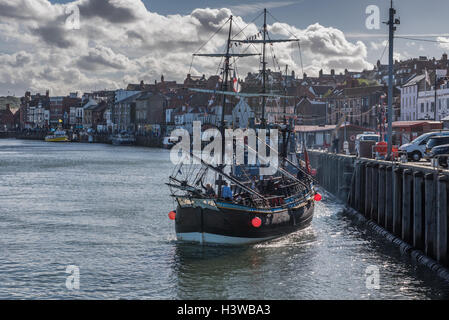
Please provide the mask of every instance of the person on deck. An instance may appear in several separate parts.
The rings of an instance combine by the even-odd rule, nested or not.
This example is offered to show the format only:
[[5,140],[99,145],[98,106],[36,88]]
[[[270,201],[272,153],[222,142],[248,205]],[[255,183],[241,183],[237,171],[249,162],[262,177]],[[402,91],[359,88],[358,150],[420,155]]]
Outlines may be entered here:
[[222,190],[222,196],[224,199],[231,200],[233,199],[233,194],[231,189],[228,185],[226,181],[223,183]]
[[339,152],[339,138],[337,137],[335,137],[332,142],[333,146],[333,152],[338,154]]
[[210,184],[206,184],[205,190],[206,190],[205,192],[206,196],[211,197],[215,197],[215,192],[211,185]]
[[255,176],[253,176],[251,182],[251,188],[252,190],[257,191],[258,187],[257,189],[258,182]]

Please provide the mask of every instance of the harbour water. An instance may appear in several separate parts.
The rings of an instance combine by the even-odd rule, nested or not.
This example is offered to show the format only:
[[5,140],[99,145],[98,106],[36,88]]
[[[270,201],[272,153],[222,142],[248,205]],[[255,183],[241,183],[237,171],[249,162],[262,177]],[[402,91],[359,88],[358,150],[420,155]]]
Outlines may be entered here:
[[[175,205],[165,184],[172,169],[167,150],[94,144],[66,143],[61,144],[9,139],[2,139],[0,146],[0,299],[223,299],[449,299],[449,286],[428,269],[415,265],[393,245],[379,237],[343,212],[343,206],[328,194],[317,205],[312,227],[273,241],[246,247],[207,247],[178,243],[175,238],[173,222],[166,216]],[[78,266],[80,273],[80,290],[69,290],[66,286],[66,268],[70,265]],[[379,289],[368,288],[366,270],[373,266],[379,270]]]

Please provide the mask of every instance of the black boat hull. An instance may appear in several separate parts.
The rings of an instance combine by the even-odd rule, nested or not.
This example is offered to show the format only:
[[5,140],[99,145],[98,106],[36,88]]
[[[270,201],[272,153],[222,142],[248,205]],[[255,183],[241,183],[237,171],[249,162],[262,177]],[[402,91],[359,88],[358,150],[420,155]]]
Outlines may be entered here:
[[[215,202],[210,200],[205,205],[203,200],[193,199],[189,205],[179,204],[176,211],[176,219],[175,219],[177,239],[181,241],[194,242],[202,244],[237,245],[256,243],[279,237],[309,227],[312,221],[314,210],[314,203],[313,199],[309,199],[301,204],[293,208],[286,208],[275,210],[268,212],[265,210],[259,211],[231,204]],[[252,221],[257,216],[262,222],[259,228],[252,225]]]

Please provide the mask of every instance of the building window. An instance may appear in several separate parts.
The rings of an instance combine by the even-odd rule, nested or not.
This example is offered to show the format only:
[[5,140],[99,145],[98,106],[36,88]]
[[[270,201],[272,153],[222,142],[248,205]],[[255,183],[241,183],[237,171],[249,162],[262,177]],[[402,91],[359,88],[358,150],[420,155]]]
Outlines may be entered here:
[[424,113],[424,103],[421,103],[421,112]]

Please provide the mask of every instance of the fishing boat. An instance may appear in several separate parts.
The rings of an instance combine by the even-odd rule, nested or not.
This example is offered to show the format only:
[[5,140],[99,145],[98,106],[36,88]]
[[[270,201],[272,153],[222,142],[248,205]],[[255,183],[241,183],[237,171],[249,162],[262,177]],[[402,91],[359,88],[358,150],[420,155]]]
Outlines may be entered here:
[[48,142],[68,142],[70,141],[68,136],[65,130],[59,129],[45,136],[45,141]]
[[119,133],[114,135],[111,137],[111,141],[113,145],[134,145],[136,140],[134,135],[129,133],[125,131],[123,131]]
[[[212,164],[205,161],[195,153],[189,152],[190,161],[182,161],[176,165],[167,184],[176,203],[176,209],[169,213],[169,218],[175,221],[175,232],[178,240],[206,245],[245,245],[273,239],[309,227],[313,218],[315,203],[322,197],[315,191],[314,182],[307,159],[305,165],[288,157],[289,137],[295,143],[291,125],[287,124],[284,111],[284,123],[280,125],[282,137],[282,147],[279,153],[269,144],[270,134],[256,138],[262,143],[259,149],[268,148],[280,159],[276,172],[269,176],[261,176],[264,160],[260,157],[256,165],[238,164],[234,162],[229,166]],[[199,56],[224,57],[223,78],[221,90],[190,89],[194,91],[223,95],[220,130],[221,137],[225,136],[226,124],[224,120],[228,100],[226,96],[260,97],[262,101],[262,115],[257,128],[270,132],[275,126],[266,122],[265,115],[266,97],[287,97],[276,93],[266,92],[266,80],[265,45],[277,42],[299,41],[296,39],[274,40],[267,37],[266,8],[264,14],[263,39],[236,40],[232,38],[233,16],[228,19],[229,29],[225,54],[194,54]],[[255,55],[229,52],[233,42],[252,44],[257,43],[262,44],[262,92],[256,94],[241,93],[228,90],[228,84],[231,58]],[[249,144],[244,142],[245,158],[251,153],[257,153]],[[225,143],[223,138],[221,150],[225,150]],[[224,163],[224,151],[220,156]]]

